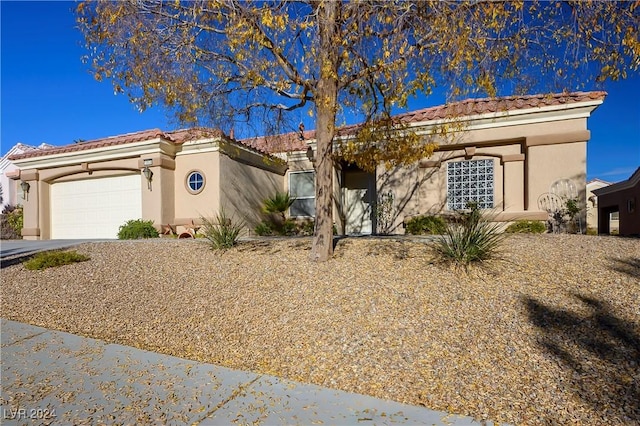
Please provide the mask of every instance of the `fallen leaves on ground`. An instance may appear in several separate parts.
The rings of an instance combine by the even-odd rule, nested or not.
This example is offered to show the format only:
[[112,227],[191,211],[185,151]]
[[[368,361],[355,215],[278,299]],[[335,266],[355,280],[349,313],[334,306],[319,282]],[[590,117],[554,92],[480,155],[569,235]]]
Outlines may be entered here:
[[2,317],[186,358],[263,373],[475,417],[516,424],[627,424],[640,422],[640,245],[639,239],[569,235],[515,235],[506,240],[501,258],[466,272],[437,262],[428,244],[407,239],[341,239],[333,259],[324,263],[309,262],[310,239],[245,242],[224,253],[212,252],[200,241],[157,240],[82,244],[77,251],[91,257],[91,261],[42,271],[28,271],[20,264],[2,269]]

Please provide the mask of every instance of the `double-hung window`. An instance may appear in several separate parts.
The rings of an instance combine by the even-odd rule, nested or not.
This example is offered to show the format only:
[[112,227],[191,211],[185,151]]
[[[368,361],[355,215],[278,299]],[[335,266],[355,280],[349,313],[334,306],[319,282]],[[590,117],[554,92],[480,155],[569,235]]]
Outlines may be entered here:
[[457,210],[466,209],[469,203],[477,203],[478,207],[482,209],[489,209],[494,207],[494,161],[491,159],[484,159],[480,160],[474,160],[449,162],[447,166],[447,207],[451,210]]
[[315,171],[303,171],[301,172],[290,172],[289,177],[289,193],[291,197],[296,199],[290,207],[290,217],[315,217]]

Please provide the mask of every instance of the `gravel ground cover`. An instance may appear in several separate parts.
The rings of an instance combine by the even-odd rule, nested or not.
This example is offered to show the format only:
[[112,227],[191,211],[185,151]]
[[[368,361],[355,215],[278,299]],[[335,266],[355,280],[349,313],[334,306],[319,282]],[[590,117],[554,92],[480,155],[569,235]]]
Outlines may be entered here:
[[484,419],[517,424],[640,424],[640,239],[570,235],[515,235],[506,240],[500,258],[466,272],[437,262],[428,244],[407,239],[348,238],[338,242],[334,258],[325,263],[309,263],[310,239],[293,239],[246,242],[224,253],[210,251],[202,241],[160,240],[82,244],[77,250],[92,257],[90,261],[42,271],[27,271],[20,263],[2,269],[1,317],[178,356],[408,403]]

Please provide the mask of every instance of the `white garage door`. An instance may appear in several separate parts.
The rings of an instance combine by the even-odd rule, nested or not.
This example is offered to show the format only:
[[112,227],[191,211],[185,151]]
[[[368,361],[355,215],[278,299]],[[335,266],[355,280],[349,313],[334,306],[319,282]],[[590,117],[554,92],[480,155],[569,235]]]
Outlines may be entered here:
[[116,238],[120,226],[130,219],[138,219],[142,218],[141,199],[141,175],[131,175],[56,183],[51,186],[50,196],[51,206],[51,239],[90,238]]

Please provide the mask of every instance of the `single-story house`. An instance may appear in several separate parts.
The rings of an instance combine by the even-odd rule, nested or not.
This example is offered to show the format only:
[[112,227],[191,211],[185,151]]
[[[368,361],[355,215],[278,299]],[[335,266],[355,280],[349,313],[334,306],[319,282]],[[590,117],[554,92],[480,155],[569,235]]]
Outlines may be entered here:
[[598,189],[596,189],[592,192],[597,196],[598,202],[598,234],[609,234],[611,230],[609,217],[613,214],[618,213],[619,223],[619,235],[624,236],[640,236],[640,166],[632,175],[629,179]]
[[130,219],[152,220],[157,227],[170,226],[180,232],[180,228],[197,225],[201,217],[211,217],[224,205],[228,214],[248,216],[249,220],[259,216],[259,207],[263,198],[283,189],[283,182],[286,166],[281,160],[234,141],[218,131],[194,129],[165,132],[155,129],[25,153],[10,158],[21,169],[18,178],[29,185],[24,202],[24,227],[22,233],[25,239],[99,238],[116,238],[120,226]]
[[[307,131],[238,141],[219,132],[201,129],[164,132],[156,129],[17,155],[10,158],[20,169],[18,179],[31,185],[25,201],[25,239],[67,238],[114,238],[119,226],[129,219],[141,218],[151,220],[160,228],[164,224],[188,224],[221,208],[244,217],[250,227],[259,220],[259,207],[263,199],[280,190],[289,191],[296,199],[289,212],[292,218],[314,217],[314,170],[315,132]],[[434,155],[409,166],[388,170],[380,165],[375,172],[365,172],[352,164],[336,161],[334,185],[334,215],[339,233],[364,234],[385,232],[402,233],[405,218],[421,214],[446,214],[474,202],[494,212],[498,221],[508,222],[520,219],[545,220],[549,217],[538,201],[558,181],[572,181],[585,222],[586,144],[590,137],[586,119],[605,99],[606,92],[577,92],[546,95],[517,96],[492,99],[473,99],[401,114],[397,118],[421,135],[429,135],[435,126],[454,117],[462,129],[452,137],[442,140]],[[376,211],[380,197],[390,200],[391,219],[380,224]],[[353,137],[359,126],[340,128],[335,140]]]

